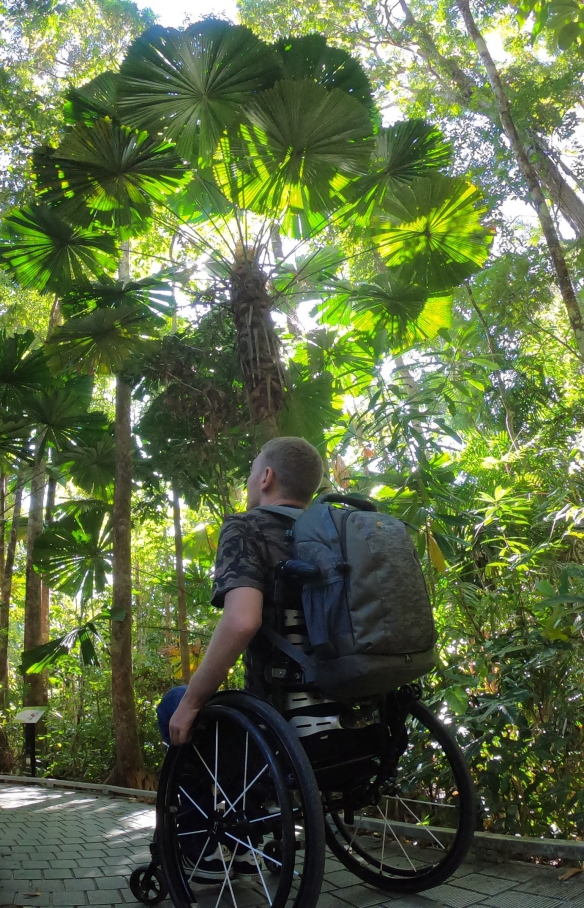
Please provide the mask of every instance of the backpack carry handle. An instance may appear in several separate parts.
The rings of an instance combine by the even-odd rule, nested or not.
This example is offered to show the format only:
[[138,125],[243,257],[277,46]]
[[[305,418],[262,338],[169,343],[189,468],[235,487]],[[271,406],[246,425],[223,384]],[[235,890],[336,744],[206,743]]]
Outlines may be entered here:
[[378,510],[375,504],[371,501],[354,495],[330,492],[322,494],[317,498],[315,503],[323,503],[328,502],[346,504],[364,511],[371,511],[375,512]]

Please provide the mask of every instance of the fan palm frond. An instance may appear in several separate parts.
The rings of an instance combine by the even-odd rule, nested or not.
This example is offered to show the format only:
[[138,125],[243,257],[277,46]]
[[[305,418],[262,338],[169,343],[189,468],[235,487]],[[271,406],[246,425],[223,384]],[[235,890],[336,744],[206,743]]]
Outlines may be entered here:
[[87,285],[91,275],[98,278],[115,270],[117,263],[117,250],[113,237],[103,232],[97,233],[70,225],[46,205],[34,204],[8,215],[3,221],[0,237],[0,262],[18,281],[23,287],[33,287],[39,291],[48,290],[64,293],[76,286]]
[[181,31],[154,26],[146,31],[131,47],[121,68],[118,105],[122,118],[128,125],[146,129],[153,134],[161,132],[176,143],[178,153],[193,164],[210,162],[223,132],[236,126],[246,105],[255,93],[273,84],[278,75],[278,60],[274,51],[256,37],[248,28],[213,19],[207,19]]
[[432,292],[449,289],[459,284],[483,266],[487,260],[494,230],[482,223],[486,208],[481,194],[477,188],[462,178],[453,178],[437,175],[431,179],[420,179],[401,191],[399,198],[385,199],[384,212],[374,219],[373,238],[382,257],[388,266],[411,265],[417,283]]

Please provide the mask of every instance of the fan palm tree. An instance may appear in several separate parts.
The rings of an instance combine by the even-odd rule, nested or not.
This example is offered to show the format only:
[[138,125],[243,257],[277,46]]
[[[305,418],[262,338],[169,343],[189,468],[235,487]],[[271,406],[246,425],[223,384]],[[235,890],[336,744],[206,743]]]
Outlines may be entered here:
[[[58,149],[42,147],[34,157],[38,203],[6,218],[0,259],[21,283],[68,296],[61,304],[67,322],[51,336],[49,353],[53,364],[90,371],[111,369],[116,375],[116,474],[114,504],[114,605],[127,613],[112,632],[112,666],[117,760],[112,779],[122,783],[141,761],[133,703],[131,670],[130,459],[130,388],[120,372],[128,352],[158,328],[150,300],[153,287],[130,285],[128,239],[144,231],[154,216],[172,230],[176,244],[205,257],[214,282],[204,298],[224,302],[231,312],[236,334],[236,348],[252,421],[260,439],[277,435],[287,389],[271,312],[277,301],[290,296],[290,288],[274,293],[267,249],[270,239],[282,266],[281,234],[299,243],[314,242],[329,227],[365,259],[378,249],[382,268],[408,265],[419,289],[409,310],[403,295],[400,325],[418,321],[426,300],[465,278],[487,258],[490,232],[479,223],[482,209],[475,189],[442,175],[441,191],[433,190],[436,171],[446,167],[449,152],[440,134],[421,123],[378,131],[369,83],[359,64],[342,50],[331,48],[318,35],[266,44],[244,27],[207,19],[182,31],[152,27],[132,45],[118,75],[108,72],[70,94],[65,114],[68,129]],[[116,285],[111,281],[117,239],[125,248]],[[292,279],[310,289],[310,266]],[[413,235],[417,237],[414,256],[406,254]],[[440,287],[431,285],[440,272]],[[448,186],[454,201],[449,209]]]
[[[126,616],[112,625],[112,685],[115,721],[116,761],[111,780],[123,785],[142,764],[133,694],[131,630],[131,566],[130,521],[132,455],[131,442],[131,389],[120,372],[126,359],[159,326],[163,281],[130,282],[129,238],[145,230],[154,202],[159,202],[183,182],[183,167],[168,143],[121,124],[115,110],[115,74],[105,73],[84,87],[71,92],[65,110],[68,128],[58,148],[41,147],[32,158],[40,204],[6,218],[4,246],[0,256],[20,283],[57,292],[66,322],[54,331],[46,348],[54,370],[66,368],[88,373],[109,372],[116,375],[116,416],[115,427],[116,469],[113,510],[114,537],[113,548],[114,609]],[[116,240],[121,243],[123,251],[116,282],[111,276],[116,264]]]
[[170,203],[183,221],[182,235],[205,250],[200,227],[204,224],[215,238],[215,273],[220,275],[236,328],[238,355],[253,421],[264,438],[278,433],[278,415],[284,405],[284,379],[271,312],[277,303],[265,264],[268,239],[281,233],[299,241],[313,239],[329,225],[366,251],[378,250],[381,269],[408,262],[417,287],[413,307],[402,306],[401,321],[416,322],[427,300],[457,285],[486,260],[491,232],[479,222],[484,211],[478,191],[464,180],[456,181],[441,173],[450,161],[451,148],[437,130],[417,120],[386,129],[376,130],[370,87],[361,66],[344,51],[328,47],[324,38],[314,35],[264,44],[243,27],[207,19],[184,30],[151,28],[134,43],[122,65],[118,85],[118,108],[125,123],[171,140],[192,174],[191,184]]
[[[25,650],[31,649],[45,642],[48,631],[48,615],[43,615],[41,585],[41,577],[34,565],[34,555],[36,542],[43,529],[45,496],[47,488],[47,456],[49,452],[57,452],[66,445],[85,440],[89,433],[100,434],[106,426],[105,416],[97,412],[88,412],[93,383],[89,377],[76,376],[59,381],[53,379],[53,386],[28,396],[24,408],[24,413],[31,428],[30,446],[32,461],[32,471],[29,515],[27,527],[27,552],[25,598],[25,625],[24,646]],[[35,674],[25,688],[25,705],[37,705],[46,702],[45,676]]]

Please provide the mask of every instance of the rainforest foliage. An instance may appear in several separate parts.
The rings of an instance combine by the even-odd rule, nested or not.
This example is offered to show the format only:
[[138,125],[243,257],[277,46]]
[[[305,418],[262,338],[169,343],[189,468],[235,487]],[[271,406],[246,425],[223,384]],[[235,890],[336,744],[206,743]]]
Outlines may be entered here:
[[[195,671],[218,616],[208,604],[219,529],[225,514],[245,507],[245,477],[261,442],[280,434],[300,434],[320,448],[332,487],[371,496],[380,508],[407,521],[421,556],[439,628],[439,666],[424,682],[425,699],[455,731],[471,764],[481,798],[483,827],[492,831],[570,837],[584,834],[584,663],[583,302],[584,168],[582,162],[582,9],[577,3],[469,4],[464,0],[401,0],[392,8],[381,2],[240,0],[240,26],[212,19],[168,30],[127,0],[1,0],[2,132],[0,275],[0,771],[18,771],[22,736],[13,718],[22,704],[49,706],[41,731],[43,769],[47,775],[151,787],[162,757],[153,709],[163,692]],[[242,683],[238,666],[227,683]]]

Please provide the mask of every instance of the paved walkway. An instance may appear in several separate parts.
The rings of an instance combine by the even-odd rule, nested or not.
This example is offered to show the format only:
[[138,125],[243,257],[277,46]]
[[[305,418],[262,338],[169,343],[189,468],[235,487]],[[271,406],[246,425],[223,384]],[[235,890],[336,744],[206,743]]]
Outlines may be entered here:
[[[149,860],[148,846],[154,825],[154,807],[139,802],[88,793],[0,783],[0,906],[38,906],[42,908],[82,908],[126,905],[137,906],[127,884],[131,868]],[[464,865],[450,882],[420,896],[390,897],[360,883],[334,860],[330,858],[318,908],[369,908],[375,906],[397,908],[472,908],[476,906],[497,908],[584,908],[584,873],[559,883],[557,869],[513,862],[499,865],[475,862]],[[170,902],[163,902],[161,908],[172,908]]]

